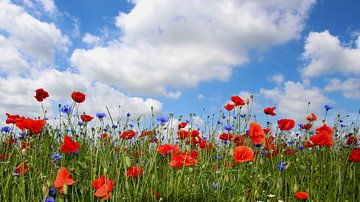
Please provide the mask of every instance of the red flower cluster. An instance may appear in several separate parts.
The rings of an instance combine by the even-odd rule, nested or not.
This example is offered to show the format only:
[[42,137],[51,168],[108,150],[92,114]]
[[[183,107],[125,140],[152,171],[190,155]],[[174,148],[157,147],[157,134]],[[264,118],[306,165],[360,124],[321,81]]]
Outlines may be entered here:
[[114,182],[111,180],[107,179],[102,175],[101,177],[94,180],[92,184],[92,186],[96,189],[96,193],[95,191],[94,195],[99,198],[104,198],[102,199],[107,200],[110,196],[110,194],[113,188]]
[[175,154],[180,150],[178,146],[177,145],[165,144],[163,145],[159,145],[161,146],[157,147],[156,151],[163,155],[166,155],[170,153]]
[[143,175],[143,169],[141,167],[137,166],[132,166],[134,167],[129,168],[126,173],[126,176],[136,178],[140,176],[141,175]]
[[28,118],[22,117],[20,119],[16,119],[16,126],[23,131],[26,129],[28,129],[32,134],[41,133],[43,128],[45,125],[45,120],[36,120]]
[[241,97],[237,96],[233,96],[232,95],[231,100],[233,103],[234,104],[228,103],[223,107],[227,110],[230,111],[234,109],[234,107],[241,107],[245,105],[245,102]]
[[325,123],[324,125],[316,129],[316,132],[317,134],[310,137],[310,140],[316,145],[322,146],[327,145],[328,147],[332,147],[333,141],[332,135],[334,132],[334,130],[326,125]]
[[172,167],[177,167],[190,166],[194,165],[198,163],[197,156],[198,156],[198,152],[196,151],[192,151],[189,153],[183,152],[179,154],[180,155],[174,154],[172,157],[172,161],[168,164]]

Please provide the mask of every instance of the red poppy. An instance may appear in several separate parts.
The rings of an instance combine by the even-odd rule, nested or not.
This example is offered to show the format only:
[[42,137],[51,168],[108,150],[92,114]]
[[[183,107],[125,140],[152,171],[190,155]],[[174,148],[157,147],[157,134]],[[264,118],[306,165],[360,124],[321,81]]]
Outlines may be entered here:
[[306,147],[311,147],[314,145],[309,141],[305,141],[304,143],[303,141],[303,146]]
[[268,143],[272,143],[275,139],[275,137],[274,136],[270,136],[266,138],[265,137],[265,142]]
[[130,139],[136,136],[136,135],[135,131],[131,130],[127,130],[129,131],[125,131],[121,134],[120,138],[125,139]]
[[181,122],[178,126],[178,128],[179,130],[186,127],[187,126],[187,122]]
[[102,175],[101,177],[94,180],[92,184],[92,186],[96,189],[96,193],[95,191],[94,195],[99,198],[104,198],[102,199],[107,200],[110,196],[110,192],[112,191],[114,183],[112,180],[107,179]]
[[228,140],[231,140],[233,137],[233,135],[229,133],[223,133],[218,137],[222,140],[226,140],[224,141]]
[[356,162],[360,162],[360,148],[357,148],[353,150],[348,159],[351,161]]
[[272,130],[269,128],[270,127],[266,128],[263,129],[265,134],[267,134]]
[[302,129],[309,130],[312,128],[312,124],[308,123],[306,124],[305,124],[299,127]]
[[148,130],[150,131],[145,131],[141,132],[140,136],[139,137],[141,138],[152,135],[156,135],[156,131],[154,130]]
[[47,91],[46,92],[43,88],[39,88],[41,89],[38,89],[34,92],[36,92],[36,95],[34,96],[38,102],[41,102],[48,97],[49,97],[49,95]]
[[311,121],[316,121],[317,120],[317,116],[313,113],[312,113],[306,117],[306,120],[310,121],[313,122]]
[[61,167],[58,172],[54,183],[54,187],[56,188],[60,188],[60,192],[63,192],[63,187],[65,184],[69,186],[74,184],[75,182],[72,178],[66,167]]
[[258,124],[254,122],[252,122],[251,121],[249,130],[248,135],[254,144],[262,144],[265,140],[265,133],[261,126]]
[[263,148],[266,150],[272,150],[276,149],[276,145],[272,143],[266,143],[265,147]]
[[17,120],[21,119],[20,118],[20,116],[18,115],[12,115],[8,113],[6,113],[7,119],[6,120],[6,124],[16,124]]
[[198,137],[200,136],[194,136],[196,137],[192,137],[191,142],[191,144],[195,146],[201,142],[202,138]]
[[141,167],[137,166],[132,166],[134,167],[129,168],[126,173],[126,176],[136,178],[140,176],[141,175],[143,175],[143,169]]
[[245,143],[245,136],[243,135],[239,135],[235,136],[234,140],[233,140],[236,145],[239,146],[243,146]]
[[21,117],[21,118],[16,121],[16,125],[20,130],[25,131],[23,130],[27,129],[31,132],[30,133],[34,134],[42,132],[42,130],[46,123],[45,120],[35,120],[28,118]]
[[108,134],[104,133],[105,134],[101,134],[100,137],[102,140],[106,140],[108,138]]
[[304,192],[301,191],[297,192],[294,194],[297,199],[300,200],[306,200],[308,197],[309,196],[307,192]]
[[347,140],[346,143],[348,145],[357,144],[357,142],[358,142],[356,137],[354,135],[350,135]]
[[191,132],[191,136],[194,137],[198,137],[200,134],[198,130],[192,130]]
[[291,148],[290,148],[286,150],[285,149],[285,154],[286,154],[290,155],[295,154],[295,150]]
[[26,173],[28,169],[28,166],[25,162],[24,164],[17,166],[15,170],[15,173],[19,175],[22,175]]
[[281,131],[288,131],[292,129],[292,127],[293,129],[295,125],[295,121],[291,119],[280,119],[282,120],[278,120],[278,126]]
[[327,145],[328,147],[332,147],[333,141],[334,141],[330,134],[329,133],[321,132],[321,133],[311,136],[310,139],[312,142],[313,143],[316,145],[322,146]]
[[84,102],[85,101],[85,97],[86,97],[84,93],[80,92],[72,92],[71,97],[75,102],[80,103]]
[[178,155],[174,154],[172,157],[172,161],[169,164],[169,166],[174,167],[190,166],[194,165],[198,163],[197,156],[197,151],[193,151],[189,153],[183,152]]
[[181,130],[177,132],[177,133],[179,137],[177,138],[183,140],[189,137],[190,137],[189,132],[184,130]]
[[68,135],[65,135],[64,139],[64,143],[62,145],[60,149],[60,151],[64,153],[77,152],[79,150],[80,146],[80,144],[71,139]]
[[233,96],[232,95],[231,100],[234,104],[236,106],[244,106],[245,104],[245,102],[241,97],[237,96]]
[[229,103],[225,105],[224,108],[229,111],[233,110],[235,106],[236,105],[232,104]]
[[324,125],[316,129],[316,133],[326,133],[330,135],[332,135],[334,132],[334,130],[326,125],[325,123]]
[[255,160],[254,155],[254,153],[252,149],[248,147],[244,146],[236,146],[234,150],[234,161],[240,163],[242,162],[253,161]]
[[93,117],[89,115],[84,114],[80,115],[81,120],[86,123],[91,121],[91,119],[92,121],[94,117]]
[[200,149],[203,150],[210,149],[214,148],[214,145],[210,143],[208,143],[204,140],[202,138],[199,144]]
[[177,145],[165,144],[163,145],[159,145],[161,146],[157,147],[156,152],[157,150],[160,154],[165,155],[166,155],[170,153],[175,154],[179,151],[179,147]]
[[276,112],[275,114],[274,111],[276,108],[277,107],[268,107],[264,109],[264,113],[267,115],[274,116],[276,116]]

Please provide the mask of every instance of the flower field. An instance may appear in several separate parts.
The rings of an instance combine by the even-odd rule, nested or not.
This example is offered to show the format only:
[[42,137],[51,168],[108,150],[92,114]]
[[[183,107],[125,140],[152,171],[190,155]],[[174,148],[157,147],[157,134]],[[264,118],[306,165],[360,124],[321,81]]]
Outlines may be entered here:
[[276,117],[276,107],[265,108],[262,114],[255,114],[259,117],[264,115],[268,121],[264,124],[257,121],[252,109],[253,97],[243,98],[233,95],[219,114],[202,118],[205,124],[200,127],[194,114],[182,117],[152,115],[134,117],[130,113],[121,115],[105,110],[96,114],[82,114],[81,106],[86,100],[86,95],[80,92],[73,92],[69,98],[73,101],[72,105],[60,105],[56,121],[48,119],[43,103],[52,94],[43,89],[36,89],[35,98],[39,103],[39,118],[34,119],[11,113],[11,109],[6,115],[6,123],[2,124],[0,139],[0,201],[99,201],[103,200],[116,201],[304,201],[360,201],[360,163],[359,132],[359,115],[350,125],[345,125],[340,115],[333,120],[326,118],[333,107],[326,105],[323,110],[324,114],[315,114],[310,111],[301,124],[291,119]]

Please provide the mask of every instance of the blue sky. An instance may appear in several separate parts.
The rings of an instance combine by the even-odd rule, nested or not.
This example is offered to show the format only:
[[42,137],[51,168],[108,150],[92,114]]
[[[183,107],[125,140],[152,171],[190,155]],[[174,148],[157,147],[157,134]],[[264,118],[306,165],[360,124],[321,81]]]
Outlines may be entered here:
[[[47,89],[51,95],[46,107],[51,108],[58,103],[70,102],[67,96],[72,90],[81,90],[89,96],[88,104],[83,106],[82,111],[89,113],[104,110],[104,105],[116,110],[118,105],[122,105],[126,111],[134,113],[149,113],[149,107],[154,105],[158,114],[186,115],[193,112],[199,114],[206,108],[205,114],[217,113],[229,99],[231,95],[239,95],[245,99],[250,93],[255,96],[255,112],[260,114],[263,108],[269,106],[277,106],[279,117],[289,117],[300,121],[305,118],[307,101],[312,101],[310,111],[321,115],[323,104],[332,104],[335,109],[332,113],[350,114],[354,118],[359,108],[360,92],[360,59],[360,25],[359,2],[355,0],[351,1],[269,1],[265,3],[261,1],[231,0],[226,2],[212,1],[202,4],[191,1],[140,0],[136,1],[54,0],[4,0],[0,7],[4,11],[0,15],[12,16],[0,21],[0,51],[6,51],[7,60],[0,60],[0,84],[6,87],[0,90],[0,95],[6,97],[1,104],[0,112],[7,112],[32,115],[37,114],[37,103],[33,100],[28,102],[19,100],[32,99],[33,90],[39,87]],[[8,26],[10,22],[15,28]]]

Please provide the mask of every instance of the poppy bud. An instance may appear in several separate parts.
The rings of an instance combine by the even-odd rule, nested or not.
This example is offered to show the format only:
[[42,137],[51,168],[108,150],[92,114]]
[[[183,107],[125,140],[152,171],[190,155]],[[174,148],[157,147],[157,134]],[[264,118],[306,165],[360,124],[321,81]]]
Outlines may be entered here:
[[26,156],[26,149],[22,149],[22,152],[21,152],[23,156]]

